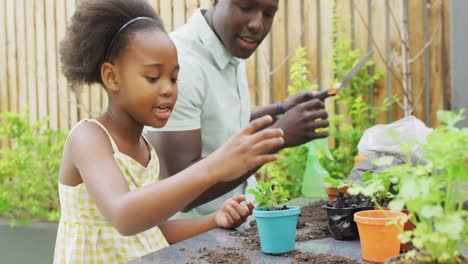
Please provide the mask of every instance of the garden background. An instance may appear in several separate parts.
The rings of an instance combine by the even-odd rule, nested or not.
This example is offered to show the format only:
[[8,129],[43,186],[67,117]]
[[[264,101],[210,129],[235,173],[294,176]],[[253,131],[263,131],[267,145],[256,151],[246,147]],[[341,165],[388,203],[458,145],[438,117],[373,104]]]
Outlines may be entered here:
[[[272,29],[255,54],[246,61],[251,100],[251,105],[264,105],[284,99],[287,95],[302,89],[327,89],[340,80],[344,73],[364,54],[373,50],[373,63],[368,64],[353,84],[348,99],[327,99],[326,106],[331,116],[343,116],[335,124],[352,126],[349,138],[342,138],[330,137],[331,145],[336,147],[334,154],[340,167],[326,167],[335,172],[346,173],[352,165],[352,158],[356,153],[356,144],[365,128],[377,123],[389,123],[411,113],[431,127],[437,125],[436,110],[451,109],[455,91],[452,87],[451,68],[452,43],[451,16],[451,0],[281,0]],[[38,252],[29,254],[38,257],[44,253],[47,260],[51,258],[56,226],[40,227],[47,231],[24,231],[4,228],[3,223],[16,225],[35,219],[56,221],[59,217],[56,185],[64,136],[78,120],[96,115],[105,110],[106,96],[102,87],[81,86],[73,92],[60,70],[58,52],[59,42],[63,38],[68,21],[80,0],[0,0],[0,185],[0,216],[15,220],[0,222],[0,253],[5,261],[22,256],[23,248],[34,249]],[[300,186],[304,172],[307,148],[300,147],[288,150],[271,168],[269,176],[279,178],[286,189],[288,198],[300,195]],[[184,24],[198,7],[209,7],[211,0],[148,0],[161,16],[168,32]],[[385,101],[396,98],[395,103],[388,105],[374,116],[368,115],[369,109],[383,107]],[[359,121],[352,119],[360,114],[350,111],[348,107],[357,107],[363,119]],[[364,102],[351,101],[351,98],[363,97]],[[464,53],[452,59],[463,60]],[[457,93],[467,94],[458,86]],[[23,263],[39,262],[32,259]],[[37,238],[31,238],[34,232],[38,234]],[[467,67],[456,67],[461,71]],[[28,237],[30,244],[24,245]]]
[[[368,88],[366,98],[373,105],[379,105],[388,97],[399,95],[402,102],[376,117],[376,122],[386,122],[402,118],[406,110],[430,125],[436,123],[435,110],[450,108],[450,27],[449,22],[450,0],[431,0],[285,0],[280,2],[272,30],[255,54],[246,61],[252,105],[264,105],[286,98],[291,63],[290,58],[298,47],[304,47],[307,53],[306,57],[309,62],[307,79],[322,89],[330,88],[334,81],[332,46],[341,39],[350,39],[350,50],[359,50],[363,56],[368,50],[373,50],[374,67],[369,68],[371,72],[382,71],[383,77]],[[28,105],[30,121],[36,121],[45,116],[50,116],[48,127],[66,132],[79,120],[101,112],[106,101],[104,90],[98,87],[81,87],[75,95],[59,69],[58,45],[64,34],[68,20],[79,1],[73,0],[16,0],[0,0],[0,37],[0,111],[21,112]],[[183,24],[199,6],[208,7],[210,0],[149,0],[161,16],[168,32]],[[338,34],[334,34],[333,27],[335,20],[339,23]],[[334,103],[330,100],[328,105],[329,111],[334,111]],[[406,97],[408,105],[402,105]]]

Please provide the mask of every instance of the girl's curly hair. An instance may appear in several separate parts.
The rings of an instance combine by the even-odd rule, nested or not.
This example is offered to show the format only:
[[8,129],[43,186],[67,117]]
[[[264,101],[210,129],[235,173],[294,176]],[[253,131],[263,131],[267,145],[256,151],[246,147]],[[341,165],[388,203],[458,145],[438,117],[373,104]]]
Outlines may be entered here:
[[140,20],[126,27],[124,31],[120,32],[112,45],[109,56],[110,60],[119,56],[124,48],[127,46],[131,35],[136,31],[144,29],[153,28],[164,31],[164,27],[162,21],[151,6],[144,0],[88,0],[82,2],[77,8],[68,26],[65,38],[60,43],[60,58],[62,71],[68,80],[72,83],[72,87],[76,87],[76,84],[85,84],[102,83],[100,68],[105,59],[107,51],[112,40],[119,29],[130,20],[136,17],[148,17],[154,20]]

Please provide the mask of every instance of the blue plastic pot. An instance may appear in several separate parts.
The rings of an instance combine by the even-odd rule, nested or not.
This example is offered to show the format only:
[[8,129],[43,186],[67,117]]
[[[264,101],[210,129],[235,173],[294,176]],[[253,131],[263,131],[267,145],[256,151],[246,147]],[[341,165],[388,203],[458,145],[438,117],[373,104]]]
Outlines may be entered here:
[[253,215],[255,216],[258,228],[260,239],[261,248],[262,252],[270,254],[281,254],[286,253],[295,249],[296,232],[296,228],[299,212],[300,214],[300,208],[296,206],[287,206],[287,210],[267,211],[256,207],[253,211]]

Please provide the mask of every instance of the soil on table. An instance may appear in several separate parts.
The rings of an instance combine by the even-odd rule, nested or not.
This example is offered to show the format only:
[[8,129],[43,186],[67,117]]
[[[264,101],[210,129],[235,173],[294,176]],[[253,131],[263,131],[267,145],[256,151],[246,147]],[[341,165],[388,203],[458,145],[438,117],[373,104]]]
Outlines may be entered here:
[[[210,263],[240,263],[245,264],[252,263],[244,252],[251,251],[261,251],[259,236],[255,221],[251,221],[249,229],[233,232],[229,234],[240,239],[242,246],[237,248],[231,247],[202,248],[197,251],[201,255],[193,259],[193,263],[197,263],[203,261]],[[324,200],[320,200],[301,208],[301,212],[298,219],[296,237],[297,242],[327,238],[331,236],[328,228],[327,215],[326,210],[322,207],[328,203]],[[363,263],[349,258],[327,254],[319,254],[302,252],[295,250],[281,256],[289,257],[292,263],[332,264],[350,264]]]
[[[201,256],[192,258],[193,262],[188,264],[194,264],[199,262],[202,260],[209,263],[216,264],[222,264],[226,263],[233,264],[254,264],[242,251],[246,249],[227,247],[217,247],[214,249],[203,248],[198,250]],[[327,254],[306,253],[295,250],[281,256],[285,257],[289,257],[291,264],[299,264],[303,263],[316,264],[358,264],[362,262],[348,258],[339,256],[335,256]]]
[[359,261],[344,257],[331,255],[329,254],[321,254],[307,253],[296,251],[292,251],[292,252],[285,254],[285,256],[289,256],[291,260],[291,264],[307,263],[318,264],[357,264],[362,262],[359,262]]
[[[320,200],[302,208],[298,220],[296,235],[296,240],[297,242],[320,239],[330,237],[330,233],[328,227],[327,216],[326,211],[321,207],[327,204],[325,200]],[[260,245],[260,241],[255,221],[250,222],[251,228],[244,230],[231,233],[230,235],[239,237],[245,250],[259,251],[261,250]]]
[[244,253],[245,250],[241,248],[225,247],[220,247],[218,245],[215,249],[202,248],[197,251],[201,256],[197,257],[193,257],[193,264],[198,263],[201,259],[209,263],[216,264],[220,264],[229,263],[233,264],[235,263],[244,264],[252,263]]

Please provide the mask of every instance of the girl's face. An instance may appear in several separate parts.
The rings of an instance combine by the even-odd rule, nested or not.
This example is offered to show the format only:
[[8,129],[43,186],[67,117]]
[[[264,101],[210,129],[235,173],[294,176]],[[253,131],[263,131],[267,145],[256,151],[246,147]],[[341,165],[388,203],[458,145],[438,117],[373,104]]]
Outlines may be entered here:
[[177,80],[179,71],[179,67],[176,48],[166,32],[156,29],[149,29],[137,31],[131,35],[128,45],[115,62],[116,77],[116,83],[118,87],[114,97],[120,106],[136,121],[141,124],[158,128],[163,127],[167,122],[177,99],[178,93]]

